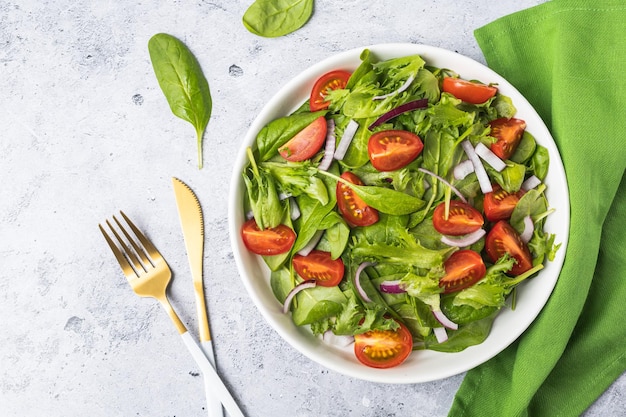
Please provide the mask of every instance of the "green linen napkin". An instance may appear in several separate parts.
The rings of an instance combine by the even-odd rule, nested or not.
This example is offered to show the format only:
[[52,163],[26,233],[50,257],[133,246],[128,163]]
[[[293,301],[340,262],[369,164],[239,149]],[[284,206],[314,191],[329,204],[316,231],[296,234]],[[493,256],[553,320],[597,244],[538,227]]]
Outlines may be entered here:
[[623,179],[626,166],[626,54],[626,2],[622,0],[554,0],[505,17],[476,30],[475,35],[490,67],[507,79],[523,93],[546,122],[559,148],[567,174],[571,204],[571,222],[569,242],[563,269],[550,299],[536,320],[517,341],[490,361],[468,372],[454,400],[448,416],[577,416],[584,412],[610,384],[626,370],[626,307],[626,183]]

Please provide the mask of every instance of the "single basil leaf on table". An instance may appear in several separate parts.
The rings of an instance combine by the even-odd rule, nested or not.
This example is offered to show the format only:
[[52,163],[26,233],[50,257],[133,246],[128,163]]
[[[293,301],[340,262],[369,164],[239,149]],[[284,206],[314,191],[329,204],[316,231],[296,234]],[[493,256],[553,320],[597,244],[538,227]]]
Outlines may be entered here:
[[202,155],[202,139],[212,111],[212,100],[208,83],[197,60],[184,43],[169,34],[160,33],[153,36],[148,43],[149,54],[157,80],[163,92],[174,115],[192,124],[196,130],[198,153],[198,165],[201,169],[203,164]]
[[286,35],[302,27],[309,19],[313,11],[313,0],[256,0],[245,12],[242,20],[245,27],[252,33],[264,37],[278,37]]

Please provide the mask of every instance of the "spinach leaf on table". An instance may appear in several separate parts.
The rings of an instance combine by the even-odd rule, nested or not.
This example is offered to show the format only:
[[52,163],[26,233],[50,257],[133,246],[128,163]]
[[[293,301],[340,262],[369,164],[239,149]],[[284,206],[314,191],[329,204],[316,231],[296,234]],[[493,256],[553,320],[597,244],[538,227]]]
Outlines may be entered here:
[[212,100],[208,83],[196,58],[182,41],[168,34],[160,33],[153,36],[148,43],[148,48],[150,57],[156,77],[174,115],[192,124],[196,131],[198,154],[198,165],[201,169],[203,164],[202,153],[202,139],[210,118],[212,109]]
[[313,0],[256,0],[245,12],[242,20],[244,25],[251,33],[264,37],[278,37],[286,35],[302,27],[309,19],[312,14],[314,2]]

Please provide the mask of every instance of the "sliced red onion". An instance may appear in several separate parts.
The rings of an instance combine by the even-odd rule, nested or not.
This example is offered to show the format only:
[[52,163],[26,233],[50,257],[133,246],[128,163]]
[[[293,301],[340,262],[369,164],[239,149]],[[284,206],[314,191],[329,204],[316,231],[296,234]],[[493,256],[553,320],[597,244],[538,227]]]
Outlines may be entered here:
[[426,108],[428,105],[428,99],[419,99],[401,105],[393,109],[382,115],[368,127],[370,130],[401,114],[414,110]]
[[335,150],[336,141],[335,132],[335,123],[333,119],[327,120],[327,131],[325,147],[324,155],[317,168],[324,171],[327,171],[332,163]]
[[486,172],[484,167],[474,149],[474,148],[469,140],[464,140],[461,145],[474,166],[474,170],[477,176],[481,190],[485,194],[493,191],[490,180]]
[[448,336],[445,327],[436,327],[432,329],[439,343],[443,343],[448,340]]
[[297,253],[302,256],[306,256],[309,255],[312,250],[316,247],[325,231],[323,230],[318,230],[308,243],[300,250]]
[[367,267],[375,265],[374,263],[370,262],[362,262],[358,267],[355,274],[355,286],[358,292],[362,299],[366,302],[372,302],[372,301],[366,293],[362,287],[360,281],[360,275],[363,270]]
[[463,202],[467,203],[467,199],[460,192],[457,188],[456,188],[450,183],[440,176],[427,169],[420,167],[418,170],[431,176],[442,182],[448,186]]
[[295,220],[299,218],[301,214],[298,203],[294,197],[290,197],[289,199],[290,209],[290,216],[291,220]]
[[380,288],[381,292],[393,294],[405,293],[406,292],[400,285],[401,281],[399,280],[393,280],[391,281],[384,281],[380,283]]
[[536,187],[541,184],[541,180],[537,177],[534,175],[532,175],[522,183],[521,188],[522,189],[526,191],[528,191],[535,188]]
[[312,288],[316,286],[316,280],[306,280],[295,286],[288,294],[283,305],[283,313],[288,313],[289,311],[290,305],[292,301],[296,294],[303,290],[308,288]]
[[334,155],[334,159],[338,160],[342,160],[346,154],[347,150],[350,145],[355,134],[359,127],[359,123],[351,119],[345,129],[341,139],[335,150]]
[[526,215],[523,220],[524,228],[523,232],[520,235],[520,237],[524,243],[528,243],[532,237],[532,236],[534,232],[534,224],[532,219],[530,215]]
[[471,245],[475,243],[486,234],[485,230],[481,228],[471,233],[464,235],[460,237],[453,237],[442,234],[441,241],[447,245],[451,246],[460,247],[466,247]]
[[475,148],[475,152],[486,162],[493,168],[498,172],[500,172],[506,168],[506,163],[501,159],[481,142],[479,142]]
[[453,174],[455,179],[457,180],[461,180],[471,173],[474,172],[474,168],[471,160],[467,159],[460,163],[455,166],[453,170]]
[[325,342],[331,345],[343,348],[348,346],[354,342],[354,337],[347,335],[338,335],[334,334],[330,329],[324,333],[322,337]]
[[398,88],[398,89],[386,94],[372,97],[372,100],[381,100],[390,97],[394,96],[401,93],[407,89],[413,81],[415,79],[415,75],[412,74],[412,75],[408,77],[404,84]]
[[457,330],[458,328],[458,324],[452,321],[440,310],[433,310],[433,313],[438,322],[444,326],[445,327],[453,330]]

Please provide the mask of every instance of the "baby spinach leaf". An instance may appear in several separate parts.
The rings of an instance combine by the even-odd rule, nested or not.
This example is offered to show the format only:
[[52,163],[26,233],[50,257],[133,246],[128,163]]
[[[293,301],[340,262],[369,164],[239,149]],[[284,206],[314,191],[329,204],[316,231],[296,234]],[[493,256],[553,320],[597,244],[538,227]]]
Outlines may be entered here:
[[441,308],[444,313],[449,319],[458,324],[461,325],[467,324],[473,321],[480,320],[491,315],[499,309],[495,306],[484,306],[476,308],[466,304],[460,304],[458,305],[454,303],[456,296],[454,293],[442,297],[441,302]]
[[351,185],[355,192],[365,203],[381,212],[394,215],[403,215],[412,213],[424,206],[425,202],[419,198],[388,188],[375,186],[359,185]]
[[352,168],[357,168],[362,166],[369,162],[369,157],[367,148],[369,139],[373,133],[367,128],[376,118],[370,118],[368,119],[359,120],[359,127],[356,132],[345,156],[342,161],[345,166]]
[[303,26],[309,19],[312,14],[314,1],[312,0],[256,0],[245,12],[243,18],[243,25],[252,33],[264,37],[279,37],[293,32]]
[[482,343],[488,336],[492,326],[496,314],[492,314],[486,318],[466,324],[455,331],[451,332],[447,341],[443,343],[437,343],[434,336],[430,335],[425,342],[428,349],[443,352],[453,353],[462,351],[468,347]]
[[538,145],[531,159],[530,167],[532,172],[541,180],[543,181],[547,175],[549,164],[549,153],[547,149],[542,146]]
[[203,164],[202,153],[202,139],[212,111],[212,100],[208,83],[197,60],[188,48],[178,39],[168,34],[160,33],[153,36],[148,43],[149,54],[157,80],[163,92],[174,115],[192,124],[196,131],[198,154],[198,165],[201,169]]
[[345,295],[337,286],[331,287],[316,286],[302,291],[296,295],[296,308],[292,307],[293,311],[292,317],[295,324],[299,326],[309,324],[335,316],[341,312],[346,301]]
[[351,90],[364,75],[369,73],[373,69],[372,56],[370,49],[364,49],[360,56],[362,62],[352,74],[350,77],[346,86],[346,89]]
[[312,239],[319,229],[319,225],[329,212],[334,208],[334,204],[328,204],[324,205],[317,200],[303,194],[296,199],[301,211],[301,216],[296,222],[297,237],[291,252],[295,253],[305,247],[310,240]]
[[498,172],[487,164],[484,164],[486,170],[491,178],[495,180],[504,190],[510,193],[515,193],[520,189],[525,177],[526,170],[526,166],[509,161],[506,164],[506,168],[499,172]]
[[524,164],[531,158],[535,151],[537,145],[535,140],[532,134],[525,130],[518,146],[513,154],[510,159],[512,161],[520,164]]
[[520,234],[524,229],[524,218],[529,215],[533,217],[537,216],[547,211],[547,202],[543,193],[543,188],[539,189],[531,189],[523,195],[511,214],[510,223]]
[[368,205],[383,213],[395,215],[403,215],[412,213],[424,206],[425,202],[418,198],[405,193],[388,188],[378,186],[356,185],[325,171],[317,171],[321,174],[332,177],[349,187]]
[[319,226],[319,230],[325,230],[323,237],[318,245],[318,249],[327,251],[331,253],[331,258],[336,259],[340,257],[347,245],[350,235],[350,228],[342,217],[336,211],[330,211],[321,222]]
[[294,281],[292,276],[288,268],[282,267],[272,272],[270,276],[270,284],[272,291],[276,298],[280,303],[283,303],[294,286]]

